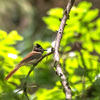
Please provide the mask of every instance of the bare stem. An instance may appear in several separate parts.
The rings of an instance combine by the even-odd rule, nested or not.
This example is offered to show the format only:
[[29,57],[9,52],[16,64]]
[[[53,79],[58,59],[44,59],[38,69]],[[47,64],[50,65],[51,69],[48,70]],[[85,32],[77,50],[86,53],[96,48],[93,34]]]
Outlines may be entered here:
[[69,0],[65,10],[64,11],[63,17],[61,21],[61,23],[59,29],[57,33],[57,36],[55,41],[54,56],[54,63],[56,70],[58,76],[60,77],[62,85],[64,89],[65,97],[66,95],[66,100],[71,100],[72,99],[71,90],[71,89],[66,79],[66,77],[63,72],[61,68],[60,59],[59,54],[59,50],[60,44],[62,37],[64,28],[66,24],[66,20],[69,19],[69,14],[71,9],[73,5],[75,0]]
[[24,93],[27,99],[28,100],[29,100],[29,98],[27,94],[27,81],[29,77],[29,76],[37,64],[41,61],[43,61],[41,60],[53,53],[53,49],[51,52],[44,55],[35,63],[29,71],[26,77],[26,79],[23,86]]

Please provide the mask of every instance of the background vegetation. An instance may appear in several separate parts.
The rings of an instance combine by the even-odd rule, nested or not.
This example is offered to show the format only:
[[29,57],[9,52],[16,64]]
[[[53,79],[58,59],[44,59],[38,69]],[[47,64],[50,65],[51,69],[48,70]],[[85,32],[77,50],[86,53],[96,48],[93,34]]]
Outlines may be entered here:
[[[73,99],[80,100],[80,99],[89,100],[99,100],[100,98],[99,93],[100,95],[100,48],[99,50],[100,44],[100,27],[99,22],[100,24],[100,18],[98,17],[99,11],[98,9],[91,9],[92,5],[92,3],[84,1],[77,5],[77,7],[74,6],[70,13],[70,17],[68,21],[65,23],[67,24],[64,30],[64,34],[61,42],[61,46],[60,51],[62,68],[71,87]],[[5,6],[7,2],[11,5],[6,6],[8,11],[12,5],[16,3],[19,6],[14,6],[15,8],[18,7],[18,12],[20,12],[21,16],[19,17],[25,16],[25,18],[28,17],[27,20],[22,19],[22,22],[21,22],[17,20],[19,16],[14,10],[15,13],[12,18],[12,19],[18,26],[16,29],[13,24],[9,26],[8,30],[2,26],[0,32],[0,100],[27,100],[25,96],[24,97],[23,88],[24,88],[23,83],[26,76],[31,66],[26,67],[26,66],[21,67],[9,80],[8,82],[4,81],[4,77],[12,70],[14,66],[20,62],[22,58],[21,56],[25,56],[29,51],[32,51],[26,46],[31,46],[31,50],[33,44],[40,43],[44,48],[45,49],[49,48],[50,47],[52,42],[55,38],[56,32],[54,31],[58,30],[60,23],[59,18],[62,18],[63,10],[62,8],[54,8],[50,9],[47,13],[48,16],[42,18],[43,20],[46,24],[48,29],[46,29],[40,28],[41,31],[35,31],[34,23],[35,19],[30,18],[36,15],[35,14],[29,3],[29,6],[21,1],[22,3],[17,2],[12,0],[12,2],[10,3],[6,1],[1,3],[0,4],[4,3],[3,8],[0,12],[5,11]],[[50,56],[46,58],[41,62],[38,65],[31,74],[28,80],[28,94],[31,100],[44,100],[64,100],[65,96],[59,79],[56,74],[53,67],[53,55],[50,55]],[[19,35],[17,31],[10,31],[13,29],[19,30],[21,26],[22,32],[27,32],[23,36]],[[25,27],[29,24],[27,23],[31,23],[31,24],[25,31]],[[1,19],[2,24],[6,27],[7,23],[6,26]],[[34,37],[31,35],[35,32],[38,34],[34,34]],[[5,12],[1,15],[5,17]],[[38,40],[33,43],[33,39]],[[6,16],[8,18],[11,16]],[[18,50],[16,50],[20,48],[22,49]],[[44,32],[44,34],[40,33]],[[12,12],[7,12],[10,13]]]

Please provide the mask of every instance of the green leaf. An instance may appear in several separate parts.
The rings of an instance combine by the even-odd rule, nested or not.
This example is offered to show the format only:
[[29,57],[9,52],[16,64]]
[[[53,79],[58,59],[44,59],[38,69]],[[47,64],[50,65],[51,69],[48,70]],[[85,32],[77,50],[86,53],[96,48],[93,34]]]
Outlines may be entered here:
[[43,21],[48,25],[48,29],[50,29],[54,31],[58,30],[59,28],[60,23],[59,19],[58,19],[54,17],[50,16],[48,17],[43,17]]
[[48,17],[44,17],[42,18],[44,22],[48,25],[48,29],[50,29],[54,31],[58,30],[60,23],[59,18],[62,18],[63,13],[63,9],[61,8],[52,8],[54,9],[50,9],[47,13],[49,16]]
[[93,30],[90,32],[91,36],[90,34],[91,39],[96,40],[100,40],[100,30],[98,29],[94,30]]
[[48,15],[53,16],[60,18],[62,18],[63,13],[63,9],[61,8],[54,8],[50,9],[47,13]]
[[50,90],[44,89],[39,89],[36,94],[37,96],[36,95],[37,99],[37,100],[41,100],[41,98],[44,100],[63,100],[65,97],[64,93],[61,91],[63,90],[61,90],[56,87],[52,88],[54,89],[48,89]]
[[93,20],[98,16],[99,10],[97,9],[93,10],[88,11],[88,13],[84,16],[83,21],[85,22],[89,22]]
[[93,48],[93,43],[90,41],[86,41],[88,42],[84,42],[82,45],[82,47],[90,51],[91,53],[93,51],[94,47]]
[[18,41],[22,41],[23,39],[24,38],[20,36],[17,32],[18,31],[11,31],[4,40],[3,40],[0,42],[6,45],[10,45],[14,44]]
[[8,36],[9,39],[17,40],[21,40],[22,42],[23,38],[23,37],[20,36],[17,31],[14,30],[10,32]]
[[73,90],[79,92],[81,92],[83,88],[83,84],[81,83],[77,84],[75,84],[72,89]]
[[69,74],[73,74],[75,69],[78,68],[78,63],[76,58],[72,58],[74,59],[67,59],[66,62],[67,67],[66,65],[66,72],[67,70]]
[[0,31],[0,40],[3,39],[5,39],[7,37],[7,33],[5,31],[1,30]]
[[100,42],[98,42],[94,44],[95,51],[99,54],[100,54]]
[[92,3],[84,1],[82,2],[80,2],[77,7],[80,8],[86,9],[89,10],[92,5]]
[[100,19],[99,17],[96,21],[96,24],[99,29],[100,27]]
[[73,83],[77,82],[81,80],[81,77],[74,75],[73,74],[70,78],[70,81]]

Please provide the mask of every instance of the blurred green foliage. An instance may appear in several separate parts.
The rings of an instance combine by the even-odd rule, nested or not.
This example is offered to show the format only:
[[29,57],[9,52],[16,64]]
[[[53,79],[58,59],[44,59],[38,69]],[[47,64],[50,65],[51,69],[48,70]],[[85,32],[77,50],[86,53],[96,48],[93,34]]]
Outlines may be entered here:
[[[64,32],[61,43],[60,54],[60,59],[64,73],[66,76],[71,87],[73,99],[79,100],[83,98],[85,100],[85,99],[94,100],[99,100],[100,88],[100,78],[99,80],[100,72],[100,48],[99,50],[100,44],[100,27],[99,22],[100,24],[100,18],[96,18],[98,17],[99,10],[97,9],[90,9],[92,5],[92,4],[85,1],[83,1],[75,7],[72,8],[69,18],[66,23],[67,24],[65,27]],[[15,31],[13,31],[8,34],[4,31],[0,30],[0,100],[27,100],[23,93],[23,82],[27,74],[30,69],[30,67],[26,67],[24,66],[19,69],[7,82],[4,81],[4,77],[12,70],[14,66],[20,62],[22,58],[18,56],[19,52],[13,47],[18,41],[22,41],[24,39]],[[50,55],[50,56],[44,59],[39,63],[31,74],[28,80],[27,89],[28,87],[28,93],[30,100],[64,100],[65,96],[60,82],[52,66],[53,66],[53,55]],[[44,22],[46,23],[48,28],[53,31],[55,31],[59,29],[60,22],[58,18],[62,18],[63,14],[63,9],[61,8],[52,8],[54,9],[50,9],[47,13],[48,15],[47,17],[43,17]],[[34,42],[34,46],[38,42],[44,49],[51,47],[51,43],[48,41],[41,41],[39,40]]]
[[[17,41],[22,41],[23,39],[16,31],[12,31],[8,34],[4,31],[0,30],[0,99],[3,100],[8,100],[6,99],[10,100],[9,99],[13,100],[13,96],[12,95],[13,91],[16,87],[13,85],[7,82],[4,82],[4,79],[6,75],[10,72],[15,65],[16,64],[21,60],[21,56],[20,58],[18,55],[19,52],[13,47],[14,43],[15,45]],[[14,81],[11,81],[17,83],[15,84],[20,84],[20,81],[17,79],[13,77],[12,80]],[[15,94],[14,97],[16,98],[20,98]]]
[[[76,96],[78,96],[82,98],[83,95],[83,98],[90,96],[95,96],[99,97],[100,91],[92,91],[91,89],[91,94],[87,94],[87,88],[92,87],[94,81],[94,84],[100,72],[100,32],[100,28],[99,21],[100,23],[100,18],[96,18],[98,17],[99,10],[97,9],[90,9],[92,6],[92,4],[88,2],[84,1],[83,1],[75,7],[73,7],[70,13],[69,18],[66,23],[67,24],[65,27],[63,36],[61,42],[61,49],[60,47],[61,53],[61,61],[63,65],[63,68],[65,72],[71,87],[74,100]],[[60,23],[59,18],[62,18],[63,10],[62,8],[56,8],[49,10],[47,14],[49,15],[47,17],[43,17],[43,19],[47,25],[47,27],[53,31],[58,30],[59,28]],[[98,86],[95,85],[95,88],[99,87]],[[96,93],[96,95],[93,94]],[[95,100],[95,99],[96,98],[92,99]],[[82,93],[81,95],[79,94]],[[99,81],[100,83],[100,80]]]

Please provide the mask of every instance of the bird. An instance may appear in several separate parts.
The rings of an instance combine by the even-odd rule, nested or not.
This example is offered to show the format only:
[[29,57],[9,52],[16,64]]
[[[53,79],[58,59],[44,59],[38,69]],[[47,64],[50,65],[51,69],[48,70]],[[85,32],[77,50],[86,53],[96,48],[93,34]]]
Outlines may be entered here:
[[33,65],[41,58],[44,51],[47,51],[45,50],[38,44],[35,44],[37,45],[33,48],[32,52],[31,52],[18,63],[20,64],[17,64],[13,70],[5,77],[5,80],[8,80],[20,67],[26,65]]

